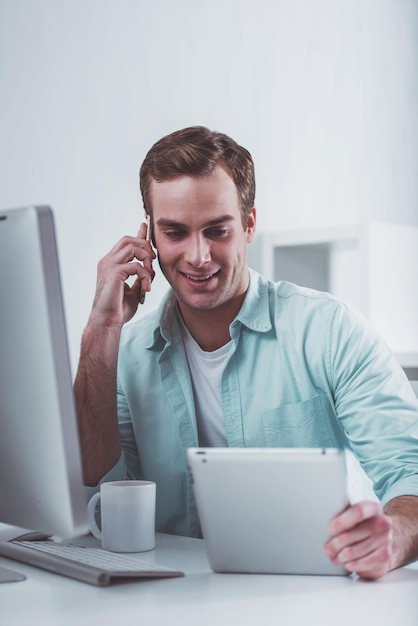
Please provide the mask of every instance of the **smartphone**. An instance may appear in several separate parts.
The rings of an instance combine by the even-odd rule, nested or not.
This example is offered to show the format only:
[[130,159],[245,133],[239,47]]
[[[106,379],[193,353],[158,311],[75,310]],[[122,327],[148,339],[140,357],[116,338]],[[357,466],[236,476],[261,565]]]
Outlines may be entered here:
[[[150,215],[147,215],[146,220],[146,224],[147,228],[146,233],[146,241],[150,242],[151,240],[151,228]],[[142,289],[141,288],[140,298],[139,300],[140,304],[144,304],[146,292]]]
[[147,231],[146,234],[146,241],[151,242],[151,220],[150,215],[147,215],[146,220]]

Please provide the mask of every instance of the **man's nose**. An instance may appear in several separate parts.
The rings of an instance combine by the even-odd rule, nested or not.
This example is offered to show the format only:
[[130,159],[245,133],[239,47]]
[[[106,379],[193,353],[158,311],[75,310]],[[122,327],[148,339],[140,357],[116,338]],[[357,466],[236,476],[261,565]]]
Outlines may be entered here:
[[186,249],[185,256],[186,261],[196,268],[200,268],[206,264],[210,259],[210,247],[209,243],[204,236],[198,234],[190,237],[187,243]]

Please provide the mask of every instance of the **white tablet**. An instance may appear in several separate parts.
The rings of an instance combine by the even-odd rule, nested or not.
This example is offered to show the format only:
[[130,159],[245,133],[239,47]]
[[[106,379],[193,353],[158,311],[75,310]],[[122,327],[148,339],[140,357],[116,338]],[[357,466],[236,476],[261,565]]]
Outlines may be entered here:
[[263,448],[189,448],[188,459],[201,526],[211,568],[216,572],[328,575],[347,575],[346,568],[332,564],[325,555],[323,548],[329,537],[328,523],[348,505],[345,453],[338,449]]

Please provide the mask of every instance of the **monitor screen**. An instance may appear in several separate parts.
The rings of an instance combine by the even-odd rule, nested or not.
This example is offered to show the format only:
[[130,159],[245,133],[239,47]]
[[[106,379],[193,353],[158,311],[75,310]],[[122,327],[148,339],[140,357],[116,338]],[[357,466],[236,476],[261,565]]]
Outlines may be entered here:
[[66,332],[53,214],[50,207],[31,207],[0,211],[0,522],[65,538],[87,533],[86,492],[82,478],[82,469]]

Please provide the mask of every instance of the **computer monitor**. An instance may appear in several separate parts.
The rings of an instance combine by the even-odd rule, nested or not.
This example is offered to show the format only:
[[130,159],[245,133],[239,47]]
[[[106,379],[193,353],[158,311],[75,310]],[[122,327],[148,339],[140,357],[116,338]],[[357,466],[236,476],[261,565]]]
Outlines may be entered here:
[[53,215],[52,210],[45,206],[31,206],[22,208],[0,211],[0,522],[64,538],[73,537],[87,532],[86,490],[83,484],[81,459],[69,356]]

